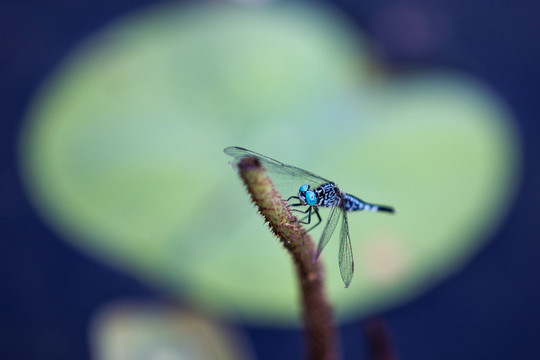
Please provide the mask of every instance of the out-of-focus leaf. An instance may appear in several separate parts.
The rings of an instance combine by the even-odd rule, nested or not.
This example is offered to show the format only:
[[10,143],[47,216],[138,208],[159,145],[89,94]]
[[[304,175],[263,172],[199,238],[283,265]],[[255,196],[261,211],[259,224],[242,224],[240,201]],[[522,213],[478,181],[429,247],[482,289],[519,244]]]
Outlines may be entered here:
[[352,316],[405,300],[455,269],[478,249],[509,207],[518,173],[518,144],[510,116],[500,101],[481,85],[465,77],[443,72],[416,74],[400,79],[372,77],[362,38],[330,10],[297,5],[270,4],[251,7],[215,5],[162,8],[140,12],[103,31],[74,53],[44,85],[31,110],[21,141],[22,167],[29,192],[42,216],[71,243],[107,263],[130,272],[165,291],[172,292],[207,309],[253,322],[292,323],[298,318],[299,304],[295,277],[290,260],[259,218],[221,149],[232,144],[243,146],[335,180],[342,189],[363,199],[395,206],[397,215],[353,213],[349,217],[356,269],[351,288],[344,290],[338,273],[336,240],[331,241],[321,256],[326,265],[329,292],[341,316]]
[[95,360],[145,360],[152,359],[233,360],[252,359],[253,355],[245,340],[234,329],[221,326],[186,312],[167,306],[151,303],[123,301],[108,305],[98,311],[94,318],[90,331],[90,339],[91,351]]

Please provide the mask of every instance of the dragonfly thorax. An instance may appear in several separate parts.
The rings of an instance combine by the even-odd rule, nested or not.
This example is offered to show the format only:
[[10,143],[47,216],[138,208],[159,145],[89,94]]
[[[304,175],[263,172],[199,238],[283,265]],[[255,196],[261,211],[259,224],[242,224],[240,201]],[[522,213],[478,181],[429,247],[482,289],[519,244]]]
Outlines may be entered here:
[[340,206],[341,198],[341,192],[337,186],[332,182],[323,184],[314,190],[317,196],[318,201],[317,205],[325,207],[332,207],[336,205]]
[[337,187],[334,183],[327,183],[320,186],[313,190],[311,188],[309,185],[302,185],[299,189],[298,197],[303,204],[311,206],[331,207],[340,202],[341,197],[340,195],[341,193]]

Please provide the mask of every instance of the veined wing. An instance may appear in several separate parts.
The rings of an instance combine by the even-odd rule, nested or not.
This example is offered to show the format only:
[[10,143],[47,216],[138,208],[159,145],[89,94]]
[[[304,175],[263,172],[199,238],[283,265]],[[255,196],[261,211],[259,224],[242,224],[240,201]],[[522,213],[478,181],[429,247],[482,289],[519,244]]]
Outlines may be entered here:
[[341,276],[346,288],[348,287],[352,279],[354,271],[354,265],[351,242],[349,232],[348,222],[347,215],[345,211],[341,211],[343,214],[343,218],[340,237],[339,254],[339,265]]
[[310,186],[314,189],[325,183],[331,182],[331,181],[310,172],[294,166],[285,164],[276,160],[256,152],[240,147],[233,146],[224,149],[225,154],[232,156],[235,162],[239,161],[242,158],[250,156],[258,159],[263,165],[276,186],[285,198],[293,195],[297,195],[300,186],[306,184]]
[[319,241],[315,255],[314,260],[318,258],[320,254],[331,238],[340,219],[342,214],[344,212],[336,203],[331,209],[326,225],[324,229],[320,240]]

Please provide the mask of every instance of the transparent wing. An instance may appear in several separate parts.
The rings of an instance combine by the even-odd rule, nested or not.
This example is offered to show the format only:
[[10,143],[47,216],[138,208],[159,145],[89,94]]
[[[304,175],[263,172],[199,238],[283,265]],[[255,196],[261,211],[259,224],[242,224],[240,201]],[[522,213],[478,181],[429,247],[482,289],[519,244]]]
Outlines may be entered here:
[[285,164],[269,157],[247,149],[239,147],[228,147],[224,149],[225,154],[232,156],[235,162],[239,161],[241,158],[249,156],[256,157],[263,165],[274,184],[285,198],[292,195],[296,195],[300,186],[306,184],[310,186],[314,189],[323,184],[331,182],[331,181],[310,172],[294,166]]
[[343,212],[340,207],[335,205],[331,209],[326,225],[324,229],[320,240],[319,241],[316,253],[315,252],[314,261],[318,258],[320,254],[331,238]]
[[340,237],[339,254],[339,265],[341,276],[346,288],[348,287],[352,279],[354,271],[354,265],[352,249],[349,231],[347,215],[345,211],[341,211],[343,214],[343,218]]

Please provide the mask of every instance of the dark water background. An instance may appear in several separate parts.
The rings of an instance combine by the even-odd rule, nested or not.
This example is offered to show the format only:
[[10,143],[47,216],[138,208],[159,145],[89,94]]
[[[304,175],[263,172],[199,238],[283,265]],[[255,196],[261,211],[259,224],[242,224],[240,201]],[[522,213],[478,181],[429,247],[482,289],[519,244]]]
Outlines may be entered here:
[[[486,82],[505,99],[516,116],[524,147],[524,173],[517,198],[508,216],[489,244],[463,270],[414,301],[382,314],[391,330],[397,351],[402,359],[540,359],[540,203],[540,2],[488,0],[470,1],[363,1],[341,0],[332,3],[348,14],[371,38],[388,68],[396,71],[440,65],[468,72]],[[24,194],[16,163],[16,138],[27,106],[40,83],[74,47],[97,30],[119,16],[154,2],[142,0],[12,1],[0,1],[0,259],[2,291],[0,297],[0,359],[85,359],[90,357],[87,337],[88,323],[93,312],[108,300],[124,297],[156,298],[167,301],[133,278],[105,267],[65,244],[34,212]],[[258,359],[302,358],[302,334],[298,331],[240,326],[252,342]],[[360,322],[341,327],[346,359],[367,358]]]

